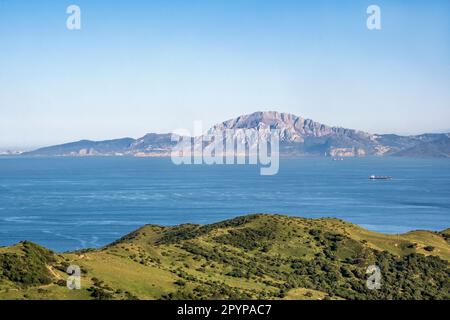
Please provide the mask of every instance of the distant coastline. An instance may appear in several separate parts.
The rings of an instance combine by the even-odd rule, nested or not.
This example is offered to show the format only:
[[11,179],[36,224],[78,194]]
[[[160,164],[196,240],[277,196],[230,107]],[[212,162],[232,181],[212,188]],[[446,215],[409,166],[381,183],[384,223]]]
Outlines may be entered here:
[[[226,130],[235,132],[234,138],[237,144],[242,143],[239,138],[241,129],[253,131],[255,136],[263,135],[266,129],[275,129],[279,131],[280,139],[280,155],[299,156],[358,157],[371,156],[434,157],[450,158],[450,133],[439,133],[408,136],[402,136],[391,134],[371,134],[363,131],[338,127],[332,127],[307,119],[292,114],[276,112],[256,112],[225,121],[212,127],[207,133],[222,135]],[[41,148],[31,151],[19,153],[20,155],[35,156],[123,156],[128,155],[142,157],[168,157],[175,144],[170,133],[162,134],[150,133],[138,139],[127,138],[99,141],[84,140]]]

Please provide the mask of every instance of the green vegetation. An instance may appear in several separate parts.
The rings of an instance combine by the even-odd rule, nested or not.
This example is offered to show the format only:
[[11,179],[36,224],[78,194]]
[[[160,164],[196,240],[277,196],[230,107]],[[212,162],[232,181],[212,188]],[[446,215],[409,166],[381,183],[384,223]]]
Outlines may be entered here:
[[[0,248],[0,299],[450,299],[450,254],[449,229],[441,232],[415,231],[400,235],[389,235],[372,232],[338,219],[309,219],[289,217],[280,215],[249,215],[209,225],[198,225],[188,224],[172,227],[148,225],[141,228],[106,247],[96,250],[86,250],[61,254],[56,254],[29,242],[23,242],[15,246]],[[79,265],[82,271],[81,290],[70,290],[65,287],[66,269],[70,264]],[[381,273],[381,289],[369,290],[366,285],[367,276],[366,271],[369,265],[379,266]]]
[[51,251],[25,240],[18,245],[19,252],[8,252],[0,254],[0,278],[4,278],[18,284],[19,286],[24,287],[49,284],[52,280],[51,274],[47,267],[47,265],[55,261],[54,255]]

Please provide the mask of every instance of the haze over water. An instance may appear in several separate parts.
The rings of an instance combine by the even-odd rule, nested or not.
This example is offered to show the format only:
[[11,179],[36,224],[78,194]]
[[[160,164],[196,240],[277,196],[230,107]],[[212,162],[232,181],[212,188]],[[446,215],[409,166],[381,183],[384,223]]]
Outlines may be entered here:
[[[279,174],[272,176],[260,176],[258,166],[240,165],[194,165],[176,166],[167,158],[96,157],[76,158],[40,158],[6,157],[0,159],[0,245],[8,245],[23,240],[30,240],[58,251],[62,251],[101,246],[111,242],[145,224],[172,225],[182,223],[210,223],[241,215],[253,213],[278,213],[306,217],[336,217],[358,224],[371,230],[390,233],[404,232],[415,229],[441,230],[450,227],[450,162],[446,159],[366,158],[351,158],[340,161],[333,161],[329,158],[311,158],[281,159]],[[391,181],[372,181],[367,178],[372,174],[393,176]]]

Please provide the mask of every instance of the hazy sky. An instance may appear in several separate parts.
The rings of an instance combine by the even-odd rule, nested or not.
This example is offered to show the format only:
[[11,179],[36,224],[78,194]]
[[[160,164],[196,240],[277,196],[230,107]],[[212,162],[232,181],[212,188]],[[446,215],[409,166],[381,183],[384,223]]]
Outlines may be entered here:
[[[244,0],[84,1],[40,1],[0,0],[0,147],[32,147],[83,139],[106,139],[126,136],[139,137],[148,132],[170,132],[178,128],[191,128],[193,120],[204,120],[205,126],[258,110],[273,110],[289,112],[327,124],[354,128],[376,133],[420,133],[450,129],[450,0],[331,1]],[[380,6],[382,30],[372,32],[366,28],[367,8],[371,3]],[[81,7],[81,30],[71,31],[66,28],[67,8],[71,3]]]

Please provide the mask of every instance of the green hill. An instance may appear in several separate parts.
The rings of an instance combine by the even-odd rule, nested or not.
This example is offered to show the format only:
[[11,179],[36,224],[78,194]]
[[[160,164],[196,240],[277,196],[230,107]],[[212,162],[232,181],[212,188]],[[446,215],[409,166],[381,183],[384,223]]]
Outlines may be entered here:
[[[416,231],[398,235],[389,235],[372,232],[338,219],[309,219],[275,215],[258,214],[241,217],[209,225],[198,225],[188,224],[171,227],[147,225],[103,248],[57,254],[30,242],[22,242],[14,246],[0,248],[0,299],[450,299],[450,239],[448,229],[442,232]],[[82,271],[80,291],[66,289],[66,269],[70,264],[79,265]],[[366,270],[369,265],[377,265],[381,271],[381,289],[369,290],[366,286]]]

